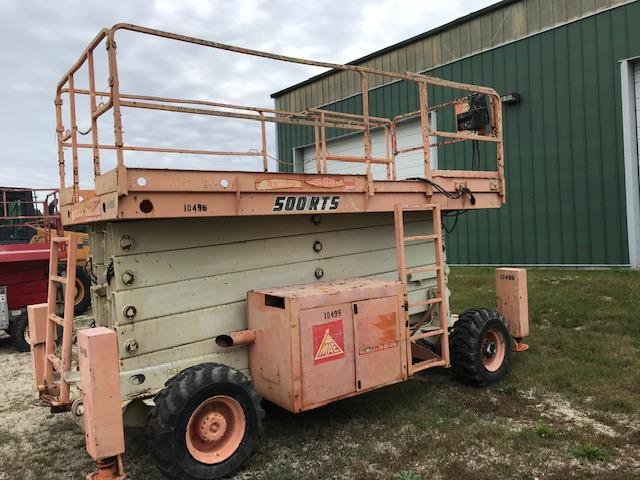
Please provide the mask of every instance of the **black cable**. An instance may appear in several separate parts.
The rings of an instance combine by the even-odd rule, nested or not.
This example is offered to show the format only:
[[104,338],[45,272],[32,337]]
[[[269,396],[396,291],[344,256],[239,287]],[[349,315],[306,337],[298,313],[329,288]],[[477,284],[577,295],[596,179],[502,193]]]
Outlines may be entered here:
[[461,186],[453,193],[446,190],[441,186],[434,182],[428,179],[421,177],[412,177],[404,179],[410,181],[418,181],[430,184],[433,187],[439,192],[445,196],[450,199],[460,199],[465,195],[469,195],[471,204],[474,205],[477,203],[475,197],[469,188],[465,186]]
[[480,169],[480,154],[479,141],[477,140],[473,140],[472,143],[472,170],[476,171]]
[[446,217],[454,217],[454,222],[450,229],[446,227],[448,226],[443,222],[443,227],[446,233],[450,233],[449,234],[453,232],[457,226],[459,217],[464,214],[468,212],[470,210],[456,210],[458,211],[453,211],[444,213],[443,216]]
[[114,276],[115,275],[113,259],[107,268],[106,275],[106,279],[108,285]]

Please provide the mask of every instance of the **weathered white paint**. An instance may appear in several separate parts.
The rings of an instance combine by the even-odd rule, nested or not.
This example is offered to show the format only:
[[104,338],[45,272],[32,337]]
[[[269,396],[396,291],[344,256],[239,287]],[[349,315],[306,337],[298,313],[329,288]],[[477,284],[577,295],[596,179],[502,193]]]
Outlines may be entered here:
[[[319,224],[312,223],[310,215],[243,218],[211,218],[116,222],[93,225],[90,237],[100,282],[106,282],[107,270],[113,271],[109,283],[94,289],[94,305],[97,324],[114,328],[118,335],[123,393],[127,397],[147,396],[160,389],[167,379],[188,366],[204,362],[222,362],[243,370],[249,369],[246,348],[223,350],[213,342],[217,335],[246,328],[246,294],[248,290],[316,282],[315,269],[324,269],[322,281],[373,276],[388,279],[397,279],[393,214],[350,214],[346,215],[322,215]],[[435,261],[433,242],[415,242],[406,248],[408,266],[432,265]],[[435,274],[429,273],[415,276],[410,284],[410,302],[434,296]],[[432,233],[431,214],[408,213],[405,224],[407,236]],[[136,311],[134,318],[127,318],[123,311],[132,305]],[[137,374],[145,375],[145,381],[138,385],[130,379]],[[134,280],[128,284],[122,278],[125,272],[133,274]],[[313,247],[315,242],[322,242],[322,248],[318,253]],[[416,315],[425,310],[423,306],[409,312]],[[134,339],[135,350],[127,349]]]

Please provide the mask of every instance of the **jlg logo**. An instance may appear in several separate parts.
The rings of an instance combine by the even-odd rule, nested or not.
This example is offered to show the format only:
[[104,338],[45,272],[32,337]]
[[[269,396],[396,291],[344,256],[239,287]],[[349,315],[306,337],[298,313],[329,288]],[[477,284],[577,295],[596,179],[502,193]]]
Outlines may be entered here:
[[273,209],[274,212],[291,211],[325,211],[338,209],[340,201],[340,196],[279,196],[275,198]]

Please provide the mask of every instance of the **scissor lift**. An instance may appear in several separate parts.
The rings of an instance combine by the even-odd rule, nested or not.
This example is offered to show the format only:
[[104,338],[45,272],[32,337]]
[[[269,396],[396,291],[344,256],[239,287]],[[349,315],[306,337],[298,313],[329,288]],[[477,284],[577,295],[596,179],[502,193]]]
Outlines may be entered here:
[[[64,386],[57,398],[48,386],[37,382],[42,400],[57,408],[67,406],[87,431],[87,449],[99,464],[99,478],[122,478],[123,424],[137,424],[148,409],[149,448],[166,476],[184,478],[219,478],[236,471],[255,450],[262,431],[260,396],[298,412],[407,378],[427,368],[453,366],[466,381],[479,385],[498,380],[507,371],[512,345],[522,345],[508,331],[526,332],[526,309],[512,309],[513,296],[505,296],[499,308],[513,313],[506,320],[493,310],[472,310],[457,316],[450,314],[441,215],[464,210],[500,207],[505,201],[501,98],[493,89],[443,80],[413,72],[394,72],[294,58],[128,24],[119,24],[101,30],[58,84],[55,97],[62,220],[66,225],[88,224],[97,285],[92,288],[96,329],[78,333],[78,363],[54,360],[50,345],[33,349],[36,371],[57,368]],[[115,36],[121,31],[279,61],[350,72],[360,87],[362,115],[314,108],[296,112],[202,100],[163,97],[120,92]],[[257,122],[261,129],[256,149],[232,151],[126,144],[122,116],[126,108]],[[314,134],[316,174],[270,171],[266,124],[304,126]],[[125,163],[127,152],[222,157],[256,157],[261,164],[256,172],[134,168]],[[406,82],[415,87],[418,109],[389,119],[369,114],[370,78]],[[465,143],[488,144],[493,167],[486,170],[432,169],[430,149]],[[363,155],[337,155],[329,151],[328,128],[362,135]],[[422,151],[425,172],[418,179],[397,180],[396,168],[405,153]],[[421,144],[398,149],[397,123],[410,118],[420,120]],[[94,55],[101,43],[107,47],[108,91],[98,91]],[[330,362],[339,360],[355,377],[337,383],[335,392],[322,386],[323,372],[342,372]],[[82,144],[78,122],[79,97],[88,97],[91,141]],[[42,307],[31,309],[32,330],[42,331],[42,322],[71,323],[53,316]],[[93,189],[80,187],[81,152],[91,153]],[[330,172],[330,162],[362,163],[364,175],[338,175]],[[452,130],[432,130],[428,114],[436,111],[452,118]],[[98,120],[110,113],[114,134],[112,144],[101,139]],[[386,154],[373,155],[371,131],[383,129]],[[448,90],[450,100],[437,105],[429,104],[429,88]],[[398,364],[385,373],[374,368],[384,358],[395,358]],[[105,171],[104,152],[115,154],[114,167]],[[83,396],[66,399],[67,387],[76,385]],[[62,351],[71,351],[72,336],[65,329]],[[280,324],[266,321],[277,317],[291,323],[283,334]],[[384,179],[374,176],[372,165],[384,165]],[[285,346],[290,355],[273,358]],[[100,371],[100,383],[86,371]],[[285,400],[285,378],[292,396]],[[89,88],[76,87],[81,77]]]

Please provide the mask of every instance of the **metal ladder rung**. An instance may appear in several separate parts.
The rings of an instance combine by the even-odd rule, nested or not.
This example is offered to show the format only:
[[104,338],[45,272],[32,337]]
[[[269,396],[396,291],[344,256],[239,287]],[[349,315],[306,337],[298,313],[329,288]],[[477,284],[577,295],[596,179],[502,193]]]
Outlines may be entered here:
[[408,304],[408,307],[411,308],[419,306],[426,306],[439,303],[443,300],[440,296],[435,298],[431,299]]
[[423,235],[409,236],[404,238],[405,243],[406,242],[412,241],[431,240],[435,240],[440,237],[439,236],[435,234],[431,235]]
[[412,342],[413,342],[427,338],[443,335],[446,333],[444,330],[438,329],[439,330],[434,330],[432,331],[415,334],[410,337]]
[[407,276],[409,274],[415,273],[424,272],[439,271],[440,267],[436,265],[432,265],[434,266],[429,266],[415,267],[406,269]]
[[427,360],[413,364],[414,371],[418,371],[423,370],[427,368],[442,366],[446,366],[446,361],[445,361],[439,357]]
[[51,314],[50,316],[49,314],[49,320],[61,326],[62,327],[64,327],[64,319],[55,314]]
[[436,206],[435,204],[428,204],[424,205],[405,205],[400,207],[402,211],[418,211],[433,210],[437,207]]
[[49,354],[47,357],[48,360],[52,365],[55,370],[59,372],[61,371],[61,368],[62,360],[54,354]]
[[66,285],[67,283],[67,279],[64,277],[55,275],[51,275],[50,278],[51,281]]

